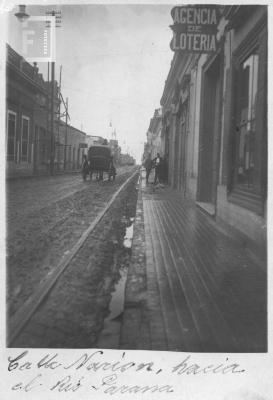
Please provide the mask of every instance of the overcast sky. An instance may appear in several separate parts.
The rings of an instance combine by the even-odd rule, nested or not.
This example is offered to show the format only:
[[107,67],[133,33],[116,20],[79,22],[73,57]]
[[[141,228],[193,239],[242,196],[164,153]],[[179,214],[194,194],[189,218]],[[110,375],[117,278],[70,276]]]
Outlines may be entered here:
[[[170,12],[172,5],[69,5],[53,7],[62,13],[61,27],[57,28],[56,59],[56,78],[59,78],[59,68],[62,64],[62,93],[64,98],[69,97],[70,124],[78,128],[82,128],[86,133],[103,136],[109,139],[111,130],[116,128],[117,138],[124,152],[129,147],[130,151],[139,161],[143,150],[143,144],[146,139],[146,133],[155,108],[159,107],[161,97],[173,54],[169,46],[172,36],[169,26],[172,22]],[[17,52],[22,52],[22,27],[12,11],[9,17],[9,25],[8,42]],[[31,15],[44,15],[48,7],[27,6],[26,12]],[[40,70],[47,71],[47,64],[39,65]],[[109,127],[110,121],[113,128]]]

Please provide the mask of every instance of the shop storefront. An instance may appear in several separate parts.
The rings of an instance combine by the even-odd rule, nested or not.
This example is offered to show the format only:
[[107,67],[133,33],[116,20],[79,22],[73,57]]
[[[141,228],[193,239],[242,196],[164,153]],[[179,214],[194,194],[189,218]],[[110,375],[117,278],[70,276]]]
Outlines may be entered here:
[[[183,53],[174,47],[174,39],[183,32],[188,34],[193,28],[201,30],[207,28],[191,25],[181,26],[174,25],[174,38],[171,44],[175,53],[161,100],[163,112],[163,133],[168,139],[169,182],[171,186],[196,201],[196,203],[219,221],[223,221],[239,230],[261,248],[265,247],[266,239],[267,158],[267,6],[227,6],[219,8],[217,12],[217,44],[214,50],[206,52],[193,51],[187,48]],[[186,20],[202,14],[199,8],[194,15],[190,10]],[[183,7],[178,19],[184,19],[186,11]]]
[[229,7],[225,16],[229,22],[226,28],[225,55],[226,62],[224,67],[225,81],[224,91],[223,120],[220,157],[219,182],[217,193],[217,216],[233,225],[245,233],[257,244],[265,245],[266,227],[267,167],[267,10],[266,6],[245,6],[237,7]]

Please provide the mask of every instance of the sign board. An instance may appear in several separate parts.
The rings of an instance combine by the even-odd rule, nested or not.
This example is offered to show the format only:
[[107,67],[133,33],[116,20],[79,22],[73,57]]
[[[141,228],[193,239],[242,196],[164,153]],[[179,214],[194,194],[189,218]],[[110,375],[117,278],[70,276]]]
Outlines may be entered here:
[[86,143],[79,143],[79,148],[88,148],[88,144]]
[[188,53],[214,53],[217,49],[217,30],[220,18],[219,13],[219,8],[215,5],[198,5],[194,6],[175,6],[171,11],[171,15],[175,24],[171,25],[173,32],[173,37],[170,46],[173,51],[182,51]]

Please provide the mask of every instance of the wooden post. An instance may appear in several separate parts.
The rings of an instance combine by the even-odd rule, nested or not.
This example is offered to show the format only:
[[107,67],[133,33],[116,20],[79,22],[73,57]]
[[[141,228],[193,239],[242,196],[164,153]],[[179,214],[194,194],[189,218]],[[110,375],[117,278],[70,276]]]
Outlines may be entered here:
[[54,91],[55,83],[55,63],[51,61],[51,137],[50,156],[50,175],[53,175],[54,171],[55,148],[55,144],[54,125],[54,95],[55,89]]
[[66,111],[65,115],[66,117],[65,134],[65,144],[64,148],[65,146],[64,157],[64,171],[66,168],[66,160],[67,156],[66,158],[67,150],[67,141],[68,127],[67,123],[68,119],[68,98],[66,98]]

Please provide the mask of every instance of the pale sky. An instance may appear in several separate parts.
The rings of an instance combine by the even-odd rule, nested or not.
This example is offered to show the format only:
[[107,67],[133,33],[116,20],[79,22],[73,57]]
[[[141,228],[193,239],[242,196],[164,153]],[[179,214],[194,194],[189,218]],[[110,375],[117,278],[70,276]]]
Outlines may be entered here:
[[[143,144],[146,139],[146,133],[155,108],[160,107],[160,100],[173,55],[169,45],[172,37],[172,32],[169,26],[172,22],[170,13],[172,5],[67,5],[54,7],[34,6],[27,6],[26,12],[31,15],[45,15],[45,11],[51,9],[61,10],[62,16],[61,28],[57,28],[56,45],[56,68],[55,77],[59,79],[59,69],[62,64],[62,93],[64,98],[69,97],[69,111],[71,119],[70,124],[90,134],[103,136],[109,139],[111,130],[109,126],[111,122],[123,151],[129,150],[139,161],[143,151]],[[12,11],[9,17],[9,24],[8,43],[21,54],[22,50],[22,26]],[[39,63],[39,69],[45,72],[44,76],[46,79],[47,63]]]

